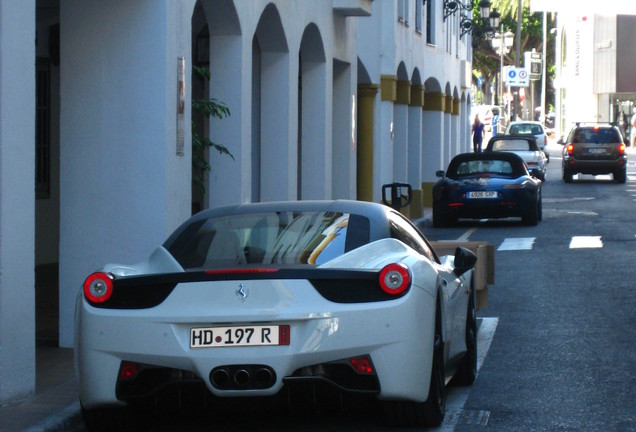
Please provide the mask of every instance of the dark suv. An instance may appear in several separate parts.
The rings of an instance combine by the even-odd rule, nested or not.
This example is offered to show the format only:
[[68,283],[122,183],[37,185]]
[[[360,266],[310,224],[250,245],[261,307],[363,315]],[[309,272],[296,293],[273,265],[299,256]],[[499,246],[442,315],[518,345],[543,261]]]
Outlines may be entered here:
[[573,175],[578,173],[587,174],[612,174],[615,181],[621,183],[626,183],[626,173],[627,159],[624,140],[618,127],[612,124],[586,124],[578,123],[570,132],[566,141],[560,140],[559,143],[564,145],[563,152],[562,172],[563,180],[567,183],[572,182]]

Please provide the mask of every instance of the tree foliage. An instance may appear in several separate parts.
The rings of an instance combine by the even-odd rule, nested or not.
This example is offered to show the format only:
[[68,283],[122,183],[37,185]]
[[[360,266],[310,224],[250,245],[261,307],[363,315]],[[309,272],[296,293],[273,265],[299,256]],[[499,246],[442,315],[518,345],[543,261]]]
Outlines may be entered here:
[[[206,120],[212,118],[222,119],[230,115],[230,110],[226,104],[213,98],[208,99],[192,99],[192,173],[193,183],[202,198],[205,193],[205,175],[211,171],[211,166],[205,156],[208,149],[215,149],[222,155],[229,155],[234,161],[234,158],[230,151],[224,145],[213,142],[207,137],[200,134],[196,126],[194,118],[198,115],[202,115]],[[204,67],[193,66],[193,71],[199,78],[209,80],[210,78],[210,72]]]
[[[538,53],[543,51],[543,13],[537,13],[531,14],[529,8],[529,0],[491,0],[491,10],[497,9],[501,16],[504,32],[509,31],[515,33],[515,42],[509,53],[503,56],[504,65],[515,65],[517,37],[517,27],[518,7],[521,2],[522,11],[520,49],[519,65],[523,63],[523,52],[535,49]],[[474,2],[473,16],[475,23],[473,30],[473,84],[477,86],[479,76],[483,79],[482,89],[486,96],[490,96],[489,88],[499,74],[500,64],[500,54],[492,48],[491,40],[484,30],[489,24],[486,20],[482,20],[479,14],[478,2]],[[554,19],[552,15],[548,14],[546,42],[547,68],[548,72],[553,71],[554,45],[551,41],[553,37],[549,30],[553,27]],[[501,31],[501,27],[494,31]]]

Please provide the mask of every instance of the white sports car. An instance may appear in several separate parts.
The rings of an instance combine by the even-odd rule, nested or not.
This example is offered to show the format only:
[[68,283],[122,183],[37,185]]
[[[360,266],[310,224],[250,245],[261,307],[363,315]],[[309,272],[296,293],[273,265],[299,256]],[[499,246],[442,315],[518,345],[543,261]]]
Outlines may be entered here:
[[296,395],[332,393],[375,398],[386,408],[387,417],[395,424],[407,426],[440,425],[445,415],[446,385],[452,377],[457,384],[471,385],[476,375],[476,311],[472,276],[476,258],[468,249],[458,248],[454,256],[438,257],[420,231],[401,214],[383,205],[356,201],[302,202],[247,204],[203,211],[186,221],[145,261],[133,266],[109,265],[88,277],[78,295],[76,308],[75,353],[83,417],[89,430],[136,430],[138,421],[150,417],[159,400],[208,402],[213,410],[215,400],[253,396],[297,400]]

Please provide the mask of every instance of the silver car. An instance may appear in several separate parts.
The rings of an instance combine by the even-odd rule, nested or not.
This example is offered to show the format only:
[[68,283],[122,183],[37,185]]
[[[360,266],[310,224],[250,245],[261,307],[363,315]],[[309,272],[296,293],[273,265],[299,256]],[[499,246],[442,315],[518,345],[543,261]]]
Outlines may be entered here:
[[495,152],[502,151],[514,153],[521,157],[526,165],[529,172],[535,177],[545,182],[546,177],[546,170],[547,158],[544,152],[538,146],[534,137],[527,135],[500,135],[491,138],[484,152]]
[[540,122],[534,121],[514,121],[509,123],[505,133],[508,135],[516,135],[529,134],[534,136],[536,140],[537,144],[541,150],[545,152],[545,148],[547,145],[547,135],[544,128]]

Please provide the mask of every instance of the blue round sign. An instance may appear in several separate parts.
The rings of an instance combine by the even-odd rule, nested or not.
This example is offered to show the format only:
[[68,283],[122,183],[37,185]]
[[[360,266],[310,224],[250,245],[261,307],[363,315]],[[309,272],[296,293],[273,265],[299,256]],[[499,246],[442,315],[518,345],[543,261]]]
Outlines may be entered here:
[[516,74],[516,71],[514,70],[509,70],[508,75],[511,78],[515,78]]

